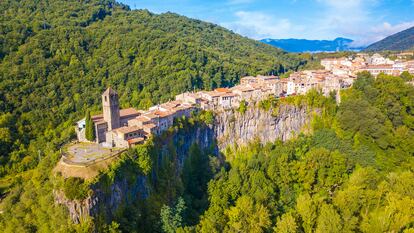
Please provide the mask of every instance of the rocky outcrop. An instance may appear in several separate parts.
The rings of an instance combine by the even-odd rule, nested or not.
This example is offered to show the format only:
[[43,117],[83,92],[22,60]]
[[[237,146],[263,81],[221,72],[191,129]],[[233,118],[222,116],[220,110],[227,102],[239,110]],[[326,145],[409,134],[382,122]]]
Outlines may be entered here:
[[87,199],[83,200],[71,200],[67,199],[62,191],[59,191],[55,190],[54,192],[55,202],[62,205],[66,206],[69,212],[71,218],[73,222],[77,224],[86,219],[86,217],[90,216],[92,215],[92,211],[97,204],[98,202],[97,197],[94,195],[88,197]]
[[223,111],[217,114],[216,113],[214,128],[215,136],[219,143],[219,148],[223,149],[229,145],[243,145],[255,139],[259,139],[261,143],[273,142],[278,139],[283,141],[291,139],[296,134],[302,131],[303,127],[309,123],[311,119],[311,116],[308,108],[302,107],[297,107],[289,105],[283,105],[279,107],[278,112],[271,109],[267,111],[256,107],[250,107],[243,113],[233,110]]
[[62,191],[54,191],[55,202],[66,206],[69,212],[71,218],[74,223],[78,223],[90,216],[95,216],[100,215],[110,219],[115,212],[119,208],[121,204],[130,204],[138,198],[145,199],[149,196],[149,191],[146,182],[146,177],[137,175],[134,180],[136,182],[131,182],[125,177],[115,179],[112,184],[106,187],[99,182],[91,186],[92,194],[84,200],[71,200],[67,199]]
[[[242,145],[258,138],[262,143],[273,142],[279,139],[284,141],[290,139],[303,130],[304,126],[308,125],[312,117],[312,113],[307,107],[298,107],[287,105],[281,105],[276,112],[272,109],[268,111],[254,107],[249,107],[245,112],[241,113],[236,110],[224,110],[216,113],[214,123],[210,125],[198,124],[194,127],[191,127],[179,130],[168,137],[157,141],[158,160],[162,160],[162,157],[171,153],[171,144],[173,144],[174,152],[177,155],[178,163],[177,171],[181,170],[185,160],[188,156],[191,145],[195,143],[202,149],[214,154],[219,155],[220,150],[224,150],[227,146]],[[55,192],[56,202],[67,206],[71,217],[74,222],[78,223],[87,216],[91,216],[102,215],[109,219],[121,205],[127,205],[138,199],[144,199],[151,195],[147,183],[147,177],[140,175],[138,171],[136,177],[132,177],[115,176],[114,181],[106,187],[102,185],[106,181],[99,181],[91,187],[93,193],[87,199],[80,201],[76,201],[67,200],[61,192]]]

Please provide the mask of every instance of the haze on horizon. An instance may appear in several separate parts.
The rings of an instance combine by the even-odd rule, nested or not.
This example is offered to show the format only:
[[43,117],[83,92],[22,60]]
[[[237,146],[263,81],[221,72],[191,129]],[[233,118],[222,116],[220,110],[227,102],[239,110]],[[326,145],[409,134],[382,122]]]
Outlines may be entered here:
[[267,38],[280,39],[294,38],[303,39],[334,39],[338,37],[343,37],[355,40],[355,45],[362,46],[370,44],[398,32],[414,26],[414,0],[290,0],[213,0],[209,1],[195,0],[162,0],[158,1],[146,0],[119,0],[133,9],[147,9],[155,13],[173,12],[190,17],[218,24],[244,36],[254,39],[263,39]]

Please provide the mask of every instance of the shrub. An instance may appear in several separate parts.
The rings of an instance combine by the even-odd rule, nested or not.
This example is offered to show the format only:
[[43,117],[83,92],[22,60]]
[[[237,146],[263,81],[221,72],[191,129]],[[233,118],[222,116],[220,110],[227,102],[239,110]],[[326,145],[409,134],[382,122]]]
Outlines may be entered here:
[[87,184],[85,183],[83,179],[76,177],[71,177],[67,179],[66,179],[64,183],[64,193],[66,197],[67,198],[71,200],[83,200],[87,197],[89,192],[89,188]]
[[244,100],[243,99],[240,103],[240,105],[238,109],[238,111],[242,114],[244,114],[246,112],[247,108],[247,102]]
[[214,122],[214,113],[211,111],[205,111],[201,113],[199,117],[200,120],[207,124],[213,124]]

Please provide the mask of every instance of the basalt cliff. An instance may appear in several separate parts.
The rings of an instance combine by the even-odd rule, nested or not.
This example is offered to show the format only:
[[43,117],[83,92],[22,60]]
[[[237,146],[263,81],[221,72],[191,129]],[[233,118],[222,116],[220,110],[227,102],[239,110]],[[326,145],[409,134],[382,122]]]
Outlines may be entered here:
[[120,207],[124,207],[137,200],[144,200],[150,196],[153,191],[149,182],[156,183],[155,170],[160,169],[160,165],[165,157],[170,157],[176,160],[175,164],[178,176],[181,172],[185,161],[189,154],[190,148],[193,144],[197,144],[199,148],[224,160],[220,152],[230,146],[238,146],[243,145],[253,140],[258,140],[262,143],[273,142],[277,140],[285,141],[306,130],[314,114],[318,114],[318,110],[310,110],[309,108],[290,105],[281,105],[276,109],[264,110],[257,107],[249,107],[243,112],[235,110],[225,110],[214,113],[214,123],[197,124],[186,128],[173,131],[169,135],[154,141],[154,146],[156,150],[152,171],[147,176],[139,172],[130,171],[127,176],[122,170],[122,166],[128,167],[127,163],[120,166],[111,173],[116,173],[109,183],[107,178],[97,177],[96,182],[90,186],[91,190],[90,195],[85,200],[68,200],[61,191],[55,191],[56,202],[67,206],[72,220],[76,223],[89,216],[103,215],[109,221]]

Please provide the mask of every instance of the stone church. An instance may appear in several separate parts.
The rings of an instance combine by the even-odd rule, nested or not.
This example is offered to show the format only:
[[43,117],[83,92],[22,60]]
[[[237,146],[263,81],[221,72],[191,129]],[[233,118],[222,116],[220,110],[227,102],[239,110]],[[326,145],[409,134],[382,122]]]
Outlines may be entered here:
[[[173,125],[175,118],[190,117],[192,112],[196,110],[195,106],[181,101],[172,101],[155,106],[146,111],[138,111],[134,108],[122,109],[119,108],[119,100],[117,92],[109,87],[102,95],[102,105],[103,113],[91,117],[94,125],[96,142],[106,147],[127,148],[137,144],[141,144],[152,135],[158,135]],[[89,142],[85,137],[86,124],[84,119],[77,123],[75,128],[78,137],[78,141],[83,142]]]
[[[119,105],[119,100],[118,95],[116,91],[109,87],[102,95],[102,102],[103,114],[95,115],[91,117],[94,124],[96,137],[96,143],[101,143],[114,144],[111,142],[107,142],[107,132],[113,131],[128,126],[128,121],[133,119],[139,116],[141,114],[133,108],[123,109],[120,110]],[[76,123],[76,131],[79,141],[84,142],[88,141],[85,137],[85,118]],[[108,145],[108,146],[112,147],[112,145]]]

